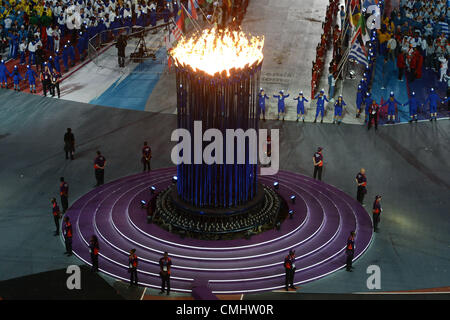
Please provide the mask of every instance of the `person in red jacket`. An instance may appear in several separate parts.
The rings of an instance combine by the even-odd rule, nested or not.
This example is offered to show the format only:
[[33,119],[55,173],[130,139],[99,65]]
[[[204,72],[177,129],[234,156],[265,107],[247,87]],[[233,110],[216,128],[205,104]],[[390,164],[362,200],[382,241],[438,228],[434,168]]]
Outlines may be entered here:
[[294,285],[294,277],[296,268],[295,265],[295,252],[294,250],[290,250],[288,255],[286,256],[284,261],[285,275],[285,288],[287,292],[289,289],[289,287],[293,289],[297,289]]
[[132,249],[130,250],[129,261],[129,267],[128,271],[130,274],[130,286],[131,286],[135,285],[138,286],[138,274],[137,270],[138,266],[138,258],[136,254],[135,255],[136,249]]
[[419,79],[423,78],[422,77],[422,71],[424,59],[422,55],[420,53],[418,49],[416,47],[415,54],[417,58],[416,74],[416,78]]
[[400,52],[397,58],[397,66],[399,70],[398,75],[398,79],[399,81],[403,81],[403,78],[406,66],[404,53],[402,52]]
[[172,262],[170,258],[168,257],[168,253],[166,252],[165,251],[163,257],[159,260],[160,270],[160,275],[162,283],[161,284],[161,290],[160,294],[164,293],[165,291],[166,286],[167,288],[167,295],[171,294],[170,293],[170,279]]
[[59,230],[60,226],[59,224],[59,220],[61,216],[60,210],[55,197],[51,199],[52,207],[52,211],[54,219],[54,221],[56,226],[56,230],[54,235],[57,236],[59,235]]
[[408,75],[408,81],[410,82],[414,82],[416,76],[416,72],[418,61],[417,61],[418,59],[416,55],[414,54],[414,50],[413,52],[408,58],[409,62]]

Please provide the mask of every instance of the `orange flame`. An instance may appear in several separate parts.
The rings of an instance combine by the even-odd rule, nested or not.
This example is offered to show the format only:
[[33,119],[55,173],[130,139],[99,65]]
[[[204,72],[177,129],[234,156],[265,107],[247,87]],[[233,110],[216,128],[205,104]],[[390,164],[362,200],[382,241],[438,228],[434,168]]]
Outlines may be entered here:
[[194,71],[200,70],[212,75],[225,71],[228,77],[231,69],[242,69],[248,65],[251,66],[256,62],[260,63],[263,59],[263,55],[264,37],[247,36],[243,31],[217,30],[213,28],[204,30],[201,34],[195,36],[188,39],[184,37],[181,38],[176,46],[169,52],[177,66],[185,66],[189,65]]

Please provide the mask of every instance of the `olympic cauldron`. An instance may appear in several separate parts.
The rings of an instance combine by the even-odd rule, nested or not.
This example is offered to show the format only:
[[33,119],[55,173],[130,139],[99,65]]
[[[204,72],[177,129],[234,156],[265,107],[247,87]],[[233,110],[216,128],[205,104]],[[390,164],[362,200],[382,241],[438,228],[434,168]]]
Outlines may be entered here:
[[[280,210],[281,200],[273,190],[258,183],[257,174],[258,166],[254,161],[250,161],[256,150],[246,143],[243,149],[235,145],[235,137],[227,138],[226,129],[246,131],[250,129],[258,130],[259,110],[257,101],[262,63],[264,38],[248,36],[241,31],[207,29],[188,39],[183,37],[169,53],[174,63],[176,71],[177,103],[177,127],[186,130],[194,137],[196,124],[201,123],[202,130],[215,129],[220,131],[223,138],[222,153],[223,159],[227,158],[227,147],[233,146],[234,161],[230,162],[206,164],[203,159],[199,163],[194,154],[190,154],[191,162],[177,164],[177,183],[163,191],[158,197],[157,208],[164,222],[172,228],[198,234],[217,234],[234,233],[249,230],[261,230],[261,226],[274,223]],[[195,141],[191,139],[191,150],[196,150]],[[241,157],[245,161],[237,161],[240,151]]]

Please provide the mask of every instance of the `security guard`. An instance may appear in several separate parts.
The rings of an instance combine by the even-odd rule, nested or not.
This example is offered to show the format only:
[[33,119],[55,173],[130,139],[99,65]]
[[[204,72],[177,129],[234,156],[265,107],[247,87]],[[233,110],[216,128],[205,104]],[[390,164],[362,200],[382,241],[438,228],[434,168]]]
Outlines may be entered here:
[[171,294],[170,293],[170,282],[171,268],[172,262],[170,258],[168,257],[168,253],[164,251],[164,256],[159,260],[160,270],[160,274],[162,282],[161,286],[161,290],[160,294],[164,293],[165,291],[165,287],[167,287],[167,295]]
[[73,255],[72,254],[72,224],[71,226],[70,220],[68,216],[65,216],[64,218],[63,233],[65,242],[66,250],[65,254],[66,254],[69,256]]
[[55,236],[59,235],[59,229],[60,227],[59,220],[61,216],[60,210],[55,197],[51,199],[52,207],[52,211],[56,227]]
[[351,272],[353,268],[352,263],[354,257],[355,245],[355,239],[356,233],[353,231],[352,231],[347,241],[346,252],[347,257],[346,262],[346,271]]
[[129,262],[129,267],[128,271],[130,274],[130,286],[136,285],[137,287],[138,283],[137,271],[138,263],[138,258],[136,254],[135,255],[136,249],[132,249],[131,251],[130,249]]
[[91,260],[92,265],[92,269],[90,269],[94,272],[98,272],[98,263],[99,247],[98,240],[97,236],[93,235],[90,240],[89,245]]
[[357,199],[360,204],[363,205],[363,203],[364,197],[367,192],[366,185],[367,187],[367,180],[365,174],[365,170],[366,169],[362,168],[355,178],[357,185]]
[[286,291],[288,291],[290,287],[291,288],[296,290],[297,289],[294,285],[294,277],[296,268],[295,265],[295,252],[294,250],[290,250],[288,255],[286,256],[284,261],[285,275],[285,287]]
[[382,197],[379,195],[378,194],[375,198],[375,200],[373,206],[373,222],[374,232],[378,232],[378,225],[380,221],[380,216],[382,211],[381,202]]
[[316,178],[317,174],[318,176],[318,180],[321,181],[323,165],[323,157],[322,152],[323,148],[321,147],[319,147],[317,151],[317,152],[314,153],[313,157],[314,171],[313,176],[315,180]]
[[378,126],[378,121],[379,107],[375,100],[372,100],[372,104],[369,108],[369,118],[368,125],[368,129],[369,131],[372,126],[372,121],[374,122],[375,130],[377,130]]
[[150,165],[150,161],[152,156],[151,153],[151,149],[146,140],[142,149],[142,157],[141,161],[142,161],[144,167],[143,171],[145,172],[148,167],[148,171],[151,171]]
[[64,213],[67,211],[68,207],[68,190],[69,192],[68,184],[69,183],[65,182],[64,177],[60,177],[60,197],[63,210],[63,214]]
[[75,143],[75,139],[73,134],[71,130],[71,128],[67,128],[67,131],[64,136],[64,149],[66,157],[66,160],[69,159],[69,153],[72,161],[74,159]]
[[104,171],[106,164],[106,160],[104,156],[102,155],[100,151],[97,151],[97,156],[94,161],[95,176],[96,178],[97,183],[95,187],[97,187],[103,184],[104,184]]

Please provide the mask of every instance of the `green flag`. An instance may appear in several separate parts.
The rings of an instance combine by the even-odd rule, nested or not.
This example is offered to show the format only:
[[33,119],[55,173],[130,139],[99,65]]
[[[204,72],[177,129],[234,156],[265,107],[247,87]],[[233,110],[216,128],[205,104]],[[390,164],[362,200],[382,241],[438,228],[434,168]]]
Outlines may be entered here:
[[363,36],[364,35],[366,34],[366,22],[364,16],[364,14],[360,14],[359,20],[357,25],[356,28],[356,29],[361,28],[361,32]]

